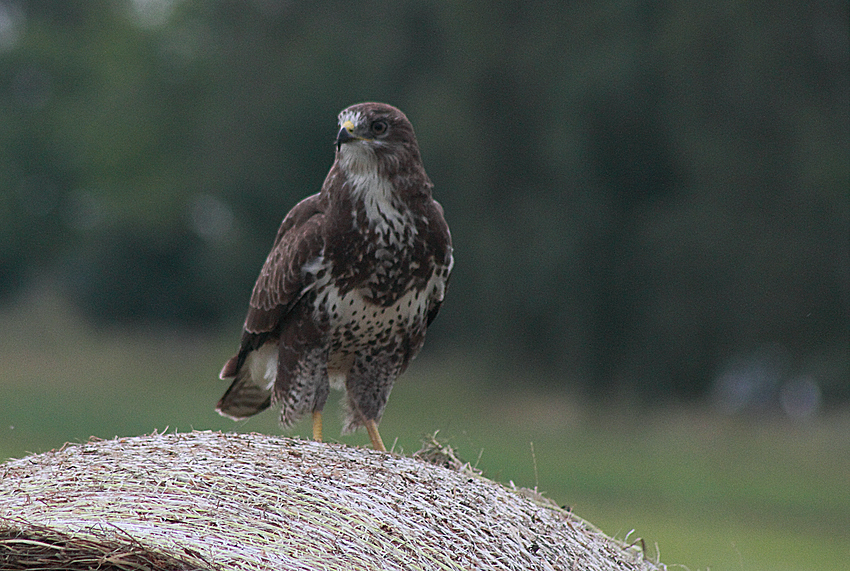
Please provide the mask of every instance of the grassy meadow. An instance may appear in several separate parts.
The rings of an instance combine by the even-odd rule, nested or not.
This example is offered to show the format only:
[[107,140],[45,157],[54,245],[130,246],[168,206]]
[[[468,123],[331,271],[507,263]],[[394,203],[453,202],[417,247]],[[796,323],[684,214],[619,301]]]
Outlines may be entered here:
[[[612,536],[631,541],[642,537],[649,553],[674,569],[725,571],[810,571],[846,568],[850,555],[850,411],[833,412],[804,424],[777,418],[726,418],[702,409],[660,409],[649,413],[624,406],[585,405],[567,396],[527,388],[522,379],[502,379],[480,362],[462,358],[439,359],[426,353],[397,383],[380,429],[386,445],[406,454],[418,449],[423,436],[439,430],[439,437],[491,479],[539,490]],[[167,331],[131,332],[82,328],[62,306],[47,297],[0,314],[0,358],[3,362],[0,405],[0,459],[49,450],[70,442],[164,431],[212,430],[280,433],[273,411],[238,424],[218,416],[212,408],[228,384],[216,378],[220,366],[236,347],[239,323],[224,335],[185,337]],[[365,433],[339,438],[339,395],[333,395],[326,409],[326,438],[354,445],[368,444]],[[308,418],[289,433],[307,437],[311,431]]]

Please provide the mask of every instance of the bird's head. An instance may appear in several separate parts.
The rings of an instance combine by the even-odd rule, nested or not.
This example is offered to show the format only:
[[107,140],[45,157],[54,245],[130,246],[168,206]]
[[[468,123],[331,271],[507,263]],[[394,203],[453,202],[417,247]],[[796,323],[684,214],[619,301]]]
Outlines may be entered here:
[[338,159],[351,171],[361,171],[365,169],[376,169],[385,176],[395,174],[402,170],[422,168],[418,145],[411,123],[401,111],[387,104],[370,102],[353,105],[339,113],[339,129],[336,141]]

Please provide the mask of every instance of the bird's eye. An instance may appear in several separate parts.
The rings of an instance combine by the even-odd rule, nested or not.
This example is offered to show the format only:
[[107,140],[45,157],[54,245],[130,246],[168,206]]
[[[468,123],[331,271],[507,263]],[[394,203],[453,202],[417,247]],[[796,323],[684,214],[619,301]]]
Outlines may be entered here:
[[371,127],[372,131],[375,136],[380,136],[385,134],[388,129],[388,124],[384,121],[380,120],[374,122]]

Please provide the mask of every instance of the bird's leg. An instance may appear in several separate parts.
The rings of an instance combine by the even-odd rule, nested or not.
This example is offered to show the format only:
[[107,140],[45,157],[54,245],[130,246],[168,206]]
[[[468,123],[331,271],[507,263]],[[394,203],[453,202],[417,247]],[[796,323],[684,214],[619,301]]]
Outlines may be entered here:
[[322,411],[314,411],[312,414],[312,420],[313,440],[320,442],[322,441]]
[[365,426],[370,438],[373,448],[380,451],[387,451],[383,443],[380,435],[378,431],[377,423],[373,419],[365,420]]

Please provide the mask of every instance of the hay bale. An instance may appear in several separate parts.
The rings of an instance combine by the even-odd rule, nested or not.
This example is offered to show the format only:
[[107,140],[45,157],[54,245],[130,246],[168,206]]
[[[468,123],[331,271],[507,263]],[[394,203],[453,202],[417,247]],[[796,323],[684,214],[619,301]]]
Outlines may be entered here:
[[[615,542],[563,510],[532,500],[463,468],[450,469],[417,459],[340,445],[251,434],[194,433],[159,434],[74,445],[0,464],[0,569],[215,570],[472,570],[639,570],[663,568],[644,559],[640,550]],[[440,463],[438,451],[425,454]]]

